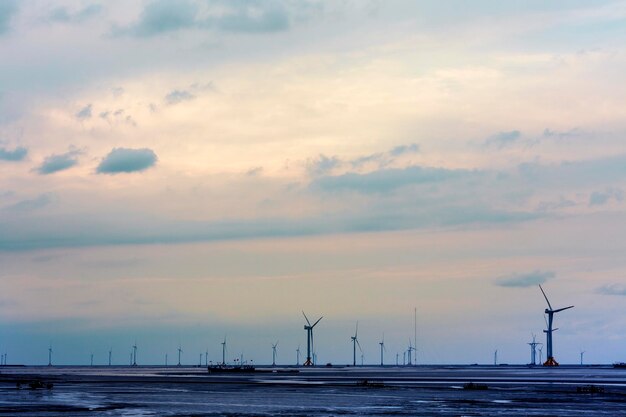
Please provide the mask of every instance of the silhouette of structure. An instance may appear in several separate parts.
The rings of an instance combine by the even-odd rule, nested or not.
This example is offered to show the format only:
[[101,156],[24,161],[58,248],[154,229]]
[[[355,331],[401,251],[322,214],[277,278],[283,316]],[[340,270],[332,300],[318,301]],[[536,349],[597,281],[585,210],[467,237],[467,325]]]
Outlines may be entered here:
[[385,345],[384,342],[384,333],[381,342],[379,342],[380,348],[380,355],[381,361],[380,365],[383,366],[384,364],[384,351],[386,351]]
[[51,345],[50,345],[48,349],[48,353],[49,359],[48,366],[52,366],[52,355],[53,351]]
[[181,366],[181,354],[183,351],[181,346],[179,344],[178,353],[178,362],[177,366]]
[[496,349],[494,353],[494,365],[497,365],[498,363],[498,350]]
[[356,350],[357,344],[361,353],[362,353],[362,350],[360,344],[358,340],[358,322],[357,320],[355,331],[355,335],[350,337],[353,345],[353,366],[356,366]]
[[580,354],[580,365],[584,365],[583,364],[584,355],[585,351],[581,351]]
[[137,366],[137,345],[136,340],[134,344],[132,347],[133,351],[132,352],[132,366]]
[[111,366],[112,362],[112,348],[110,348],[108,352],[108,366]]
[[278,340],[275,344],[272,344],[272,358],[273,356],[272,366],[276,366],[276,349],[278,344]]
[[545,309],[545,314],[548,314],[547,325],[548,329],[543,331],[546,333],[547,344],[547,353],[546,362],[543,363],[544,366],[559,366],[558,362],[554,359],[553,352],[553,332],[559,329],[553,329],[553,324],[554,314],[574,307],[574,305],[558,309],[553,309],[541,285],[539,285],[541,291],[549,307]]
[[530,365],[535,365],[537,364],[536,357],[537,346],[542,344],[537,342],[536,341],[536,336],[534,333],[532,336],[532,342],[527,343],[530,347],[531,351],[531,356]]
[[312,325],[304,312],[302,312],[307,323],[304,326],[304,328],[307,332],[307,356],[306,360],[302,366],[313,366],[315,361],[312,361],[312,352],[314,347],[313,338],[313,328],[322,320],[323,316],[321,317]]
[[299,366],[300,354],[300,346],[299,344],[297,350],[296,348],[296,353],[297,357],[296,366]]
[[92,352],[90,355],[90,366],[93,367],[93,356],[94,356]]
[[223,342],[221,342],[222,347],[222,351],[223,355],[222,356],[222,365],[226,365],[225,359],[226,347],[226,337],[225,335]]
[[410,366],[412,366],[412,352],[416,350],[412,345],[412,343],[410,339],[409,340],[409,346],[407,350],[408,357],[408,361],[407,365]]

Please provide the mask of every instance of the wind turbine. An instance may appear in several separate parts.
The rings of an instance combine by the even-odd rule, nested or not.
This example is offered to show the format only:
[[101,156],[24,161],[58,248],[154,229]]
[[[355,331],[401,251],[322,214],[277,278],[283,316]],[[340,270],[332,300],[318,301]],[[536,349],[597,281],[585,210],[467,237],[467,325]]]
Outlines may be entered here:
[[356,322],[355,335],[350,337],[353,345],[353,366],[356,366],[356,350],[357,344],[361,353],[362,353],[362,350],[360,344],[358,340],[358,321]]
[[539,355],[539,362],[541,365],[542,361],[542,353],[543,347],[538,347]]
[[545,314],[548,314],[547,325],[548,329],[543,331],[546,333],[547,343],[547,361],[542,365],[547,366],[556,366],[560,365],[556,361],[553,356],[553,349],[552,332],[558,329],[553,329],[553,319],[554,314],[574,307],[574,305],[558,309],[553,309],[541,285],[539,285],[541,291],[549,307],[545,309]]
[[307,323],[304,325],[304,329],[307,331],[307,358],[303,365],[304,366],[313,366],[315,362],[312,362],[313,340],[313,328],[320,322],[323,317],[324,316],[320,317],[312,326],[304,312],[302,312]]
[[412,346],[412,342],[409,337],[409,346],[407,351],[408,355],[408,366],[411,366],[412,364],[412,352],[416,350],[417,349]]
[[300,352],[300,345],[298,345],[298,348],[296,350],[297,357],[297,361],[296,366],[299,366]]
[[531,360],[530,365],[536,365],[536,354],[537,346],[542,344],[537,342],[536,341],[536,336],[534,333],[532,336],[532,342],[528,343],[531,349]]
[[498,350],[496,349],[494,353],[494,365],[497,365],[498,363]]
[[205,353],[205,366],[209,367],[208,366],[208,348],[207,346]]
[[226,343],[226,337],[225,335],[223,342],[221,342],[222,347],[223,355],[222,365],[226,365],[225,361]]
[[49,361],[48,366],[52,366],[52,355],[53,351],[51,345],[49,345],[48,351],[49,357]]
[[112,348],[110,348],[108,352],[108,365],[111,366],[112,362]]
[[132,347],[133,351],[133,355],[132,366],[137,366],[137,345],[136,340],[134,344]]
[[91,353],[90,356],[90,366],[93,367],[93,353]]
[[276,349],[278,344],[278,340],[275,344],[272,344],[272,355],[273,359],[272,366],[276,366],[275,360],[276,358]]
[[181,367],[181,354],[183,351],[181,346],[179,344],[178,353],[178,362],[177,366]]
[[381,361],[380,365],[383,366],[384,364],[384,359],[383,352],[386,351],[385,345],[384,342],[384,333],[381,342],[379,342],[380,348],[380,355]]
[[580,365],[583,365],[583,359],[585,351],[581,351],[580,354]]

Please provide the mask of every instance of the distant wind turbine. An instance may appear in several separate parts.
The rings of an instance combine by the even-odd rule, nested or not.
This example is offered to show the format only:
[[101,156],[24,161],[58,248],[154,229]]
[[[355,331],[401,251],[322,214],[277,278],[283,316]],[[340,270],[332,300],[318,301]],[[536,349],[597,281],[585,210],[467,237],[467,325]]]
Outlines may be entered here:
[[52,355],[53,351],[51,346],[50,344],[48,349],[49,359],[48,366],[52,366]]
[[298,345],[298,348],[296,350],[297,357],[296,366],[299,366],[300,354],[300,345]]
[[181,354],[183,351],[181,346],[179,344],[178,353],[178,362],[177,366],[181,366]]
[[356,322],[355,335],[350,337],[353,345],[353,366],[356,366],[356,350],[357,344],[361,353],[362,353],[362,350],[360,344],[358,340],[358,321]]
[[277,340],[275,344],[272,344],[272,355],[273,359],[272,366],[276,366],[276,361],[275,363],[276,357],[276,351],[278,343],[278,341]]
[[380,365],[383,366],[384,364],[384,356],[383,354],[386,350],[384,342],[384,333],[381,342],[379,342],[380,348],[380,355],[381,361]]
[[312,325],[311,324],[303,310],[302,312],[307,323],[304,326],[304,328],[307,332],[307,358],[303,365],[304,366],[313,366],[316,361],[312,361],[312,355],[314,347],[313,338],[313,328],[322,320],[323,316],[321,317]]

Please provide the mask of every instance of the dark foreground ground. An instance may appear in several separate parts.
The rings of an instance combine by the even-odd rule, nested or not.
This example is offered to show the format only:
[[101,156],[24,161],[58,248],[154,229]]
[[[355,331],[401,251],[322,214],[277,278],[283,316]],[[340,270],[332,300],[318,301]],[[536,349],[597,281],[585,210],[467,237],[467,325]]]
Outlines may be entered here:
[[[265,372],[246,375],[208,375],[205,369],[168,367],[0,367],[0,416],[295,416],[603,416],[626,417],[626,370],[609,367],[562,367],[553,369],[506,366],[493,367],[463,366],[420,366],[411,368],[375,367],[298,369],[301,372]],[[53,390],[16,388],[17,380],[28,382],[38,378],[54,384]],[[486,390],[463,390],[463,385],[470,382],[488,385]],[[364,380],[377,383],[371,385],[358,385]],[[600,392],[588,392],[590,385],[600,388],[591,390]]]

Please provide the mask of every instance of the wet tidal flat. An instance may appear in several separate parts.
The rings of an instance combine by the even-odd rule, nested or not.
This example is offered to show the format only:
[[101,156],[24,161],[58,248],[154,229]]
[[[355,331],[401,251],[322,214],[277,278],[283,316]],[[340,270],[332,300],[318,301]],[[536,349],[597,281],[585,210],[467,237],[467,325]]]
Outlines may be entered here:
[[[0,415],[17,416],[333,416],[574,416],[626,416],[626,370],[609,367],[562,367],[555,369],[518,367],[421,366],[417,367],[344,367],[303,369],[285,368],[265,368],[256,373],[231,375],[209,374],[202,368],[168,367],[0,367]],[[28,387],[34,380],[53,384],[52,389]]]

